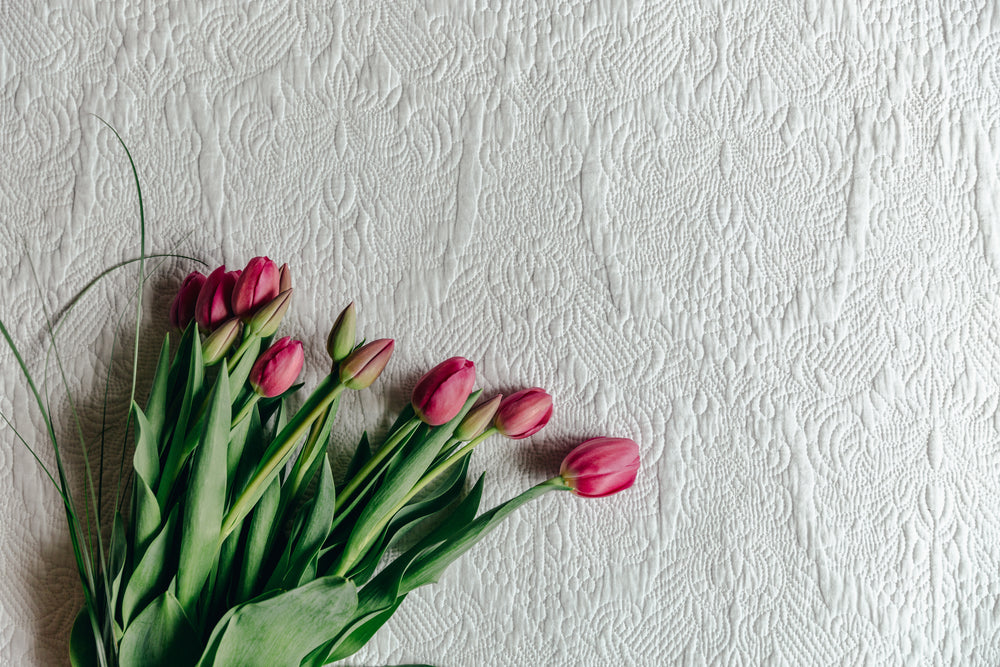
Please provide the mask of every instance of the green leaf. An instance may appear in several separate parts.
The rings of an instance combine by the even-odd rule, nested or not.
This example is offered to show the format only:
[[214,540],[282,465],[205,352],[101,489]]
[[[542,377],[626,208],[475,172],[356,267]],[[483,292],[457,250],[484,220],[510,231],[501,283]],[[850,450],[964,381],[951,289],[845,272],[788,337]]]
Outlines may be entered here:
[[481,391],[471,393],[463,407],[453,419],[444,425],[433,428],[421,428],[405,446],[406,454],[397,458],[387,470],[383,481],[360,515],[346,544],[339,569],[344,572],[349,571],[366,552],[381,531],[380,527],[388,520],[387,515],[401,502],[427,470],[455,429],[478,398]]
[[177,600],[168,590],[152,601],[126,630],[120,644],[120,667],[174,667],[193,664],[198,656],[199,645],[196,631]]
[[113,519],[111,540],[109,546],[110,552],[108,561],[109,571],[112,574],[110,604],[117,609],[119,598],[119,591],[125,570],[127,551],[128,547],[124,522],[120,512],[116,512]]
[[226,502],[227,480],[227,448],[230,436],[231,410],[228,375],[225,361],[223,361],[216,381],[203,435],[193,457],[190,479],[184,496],[180,556],[177,577],[177,599],[191,617],[200,592],[213,567],[220,545],[220,530]]
[[487,534],[512,512],[525,503],[549,491],[568,488],[551,482],[544,482],[528,489],[519,495],[485,513],[456,532],[440,545],[416,558],[400,581],[399,594],[404,594],[420,586],[436,582],[446,567],[469,549]]
[[84,606],[77,616],[72,628],[69,649],[71,667],[97,667],[99,663],[95,643],[96,639],[93,633],[87,606]]
[[340,631],[354,616],[357,601],[356,590],[352,583],[341,578],[324,577],[297,588],[272,596],[265,596],[235,608],[217,624],[210,637],[207,648],[197,665],[207,667],[272,667],[276,665],[298,665],[306,655]]
[[321,665],[348,657],[362,647],[392,615],[405,597],[408,591],[400,592],[399,587],[402,578],[411,562],[421,555],[429,551],[469,524],[475,517],[480,503],[485,475],[481,475],[467,496],[456,505],[447,508],[442,512],[444,521],[412,547],[394,560],[359,591],[358,611],[353,622],[339,637],[325,645],[325,654],[313,664]]
[[169,344],[169,333],[164,337],[152,385],[146,406],[145,414],[151,431],[159,436],[166,422],[167,410],[167,398],[168,382],[170,373]]
[[158,534],[154,537],[136,565],[126,584],[122,599],[122,610],[124,626],[127,629],[135,616],[142,610],[147,603],[165,590],[173,575],[173,564],[168,562],[172,557],[172,553],[175,542],[178,507],[175,506]]
[[136,434],[135,451],[133,456],[134,480],[133,511],[134,540],[136,553],[141,555],[159,527],[162,519],[160,506],[153,491],[159,477],[158,435],[141,409],[133,401],[132,408],[136,423]]
[[415,528],[418,524],[434,521],[436,515],[461,496],[464,489],[470,456],[466,456],[461,461],[446,471],[438,486],[420,500],[406,506],[396,514],[383,532],[381,537],[352,571],[348,577],[357,584],[367,581],[372,575],[385,552],[404,531]]
[[323,455],[319,483],[314,497],[309,505],[309,514],[294,540],[289,540],[288,546],[280,562],[283,566],[276,569],[265,588],[291,588],[302,583],[301,576],[306,572],[309,565],[316,557],[329,531],[335,507],[335,490],[328,458]]
[[244,602],[254,595],[261,569],[269,551],[270,542],[275,530],[274,521],[278,508],[280,496],[280,481],[275,478],[254,509],[250,520],[234,598],[235,602]]

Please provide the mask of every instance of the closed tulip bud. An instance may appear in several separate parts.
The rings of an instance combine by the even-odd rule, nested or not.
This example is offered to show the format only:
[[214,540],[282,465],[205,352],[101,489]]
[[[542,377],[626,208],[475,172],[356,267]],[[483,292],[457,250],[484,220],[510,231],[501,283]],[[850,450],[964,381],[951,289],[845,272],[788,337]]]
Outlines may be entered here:
[[231,297],[237,278],[237,272],[227,272],[224,265],[214,270],[206,279],[200,291],[195,307],[195,319],[203,331],[212,331],[233,314],[230,308]]
[[278,296],[280,280],[278,268],[272,260],[266,257],[255,257],[248,263],[235,284],[232,295],[232,308],[235,315],[245,318],[272,301]]
[[481,434],[491,423],[503,397],[498,394],[491,399],[482,403],[470,410],[454,432],[454,438],[465,441],[469,441]]
[[196,304],[201,290],[207,278],[198,271],[193,271],[184,280],[171,305],[169,313],[169,320],[171,325],[180,329],[185,329],[194,317]]
[[255,313],[246,324],[250,332],[261,337],[267,337],[275,334],[290,304],[293,289],[289,289],[282,292],[270,302]]
[[355,342],[356,314],[354,305],[352,301],[340,314],[331,329],[327,343],[327,351],[334,362],[338,363],[348,357],[354,349]]
[[240,322],[238,318],[231,318],[221,325],[207,337],[203,344],[203,360],[205,365],[213,365],[222,359],[232,346],[238,336],[240,328]]
[[413,391],[411,401],[416,415],[425,423],[432,426],[442,425],[453,419],[463,407],[473,388],[475,381],[475,368],[473,362],[461,357],[452,357],[439,364],[422,376]]
[[302,342],[285,337],[278,340],[260,356],[251,369],[249,380],[251,385],[257,393],[265,397],[275,397],[287,391],[298,377],[304,364],[304,355]]
[[502,399],[493,424],[501,434],[513,439],[522,439],[534,434],[547,424],[552,414],[552,397],[542,389],[536,387],[519,391]]
[[284,263],[279,270],[279,293],[286,291],[292,288],[291,275],[287,263]]
[[564,459],[560,471],[563,482],[576,494],[587,497],[601,497],[610,495],[628,488],[634,484],[640,463],[638,446],[632,439],[600,437],[586,441],[571,451]]
[[363,346],[351,354],[341,363],[339,372],[341,382],[350,389],[363,389],[371,385],[384,369],[393,352],[394,344],[393,339],[379,339]]

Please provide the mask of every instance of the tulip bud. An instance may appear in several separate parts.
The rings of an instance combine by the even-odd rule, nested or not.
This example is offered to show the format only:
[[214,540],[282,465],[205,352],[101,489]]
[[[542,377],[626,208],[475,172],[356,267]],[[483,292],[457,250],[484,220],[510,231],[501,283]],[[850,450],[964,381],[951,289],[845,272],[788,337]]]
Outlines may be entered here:
[[250,384],[258,394],[268,398],[277,396],[289,389],[301,372],[304,362],[304,355],[302,342],[285,337],[278,340],[258,358],[251,370],[249,378]]
[[371,385],[377,377],[381,374],[393,352],[394,344],[393,339],[380,339],[367,344],[350,354],[340,365],[340,378],[342,383],[350,389],[363,389]]
[[214,270],[207,278],[200,291],[195,307],[195,319],[203,331],[211,331],[231,316],[230,304],[232,292],[236,281],[236,272],[227,273],[224,265]]
[[552,414],[552,397],[542,389],[536,387],[519,391],[502,399],[493,423],[500,433],[512,439],[522,439],[534,434],[547,424]]
[[455,430],[453,436],[458,440],[469,441],[481,434],[492,421],[503,397],[499,394],[491,399],[482,403],[470,410]]
[[248,264],[235,284],[232,295],[232,310],[238,317],[245,318],[253,313],[259,308],[275,299],[279,293],[279,270],[273,261],[266,257],[254,257]]
[[342,361],[353,351],[355,343],[356,316],[354,304],[352,301],[340,314],[331,329],[327,343],[327,351],[335,363]]
[[277,330],[290,304],[292,288],[280,293],[277,297],[257,311],[248,321],[247,326],[250,332],[261,337],[267,337],[273,335]]
[[287,263],[284,263],[279,270],[279,293],[286,291],[292,288],[291,275]]
[[475,370],[473,362],[461,357],[452,357],[439,364],[422,376],[413,391],[411,402],[417,417],[430,426],[442,425],[453,419],[463,407],[475,383]]
[[601,497],[613,494],[628,488],[634,483],[640,463],[638,446],[632,439],[600,437],[586,441],[571,451],[563,461],[560,472],[563,481],[574,493],[586,497]]
[[205,365],[213,365],[222,359],[232,346],[238,336],[240,328],[240,322],[238,318],[231,318],[221,325],[212,333],[207,337],[203,344],[203,360]]
[[196,304],[201,290],[207,278],[198,271],[193,271],[184,280],[171,305],[169,313],[169,320],[172,326],[184,330],[194,317]]

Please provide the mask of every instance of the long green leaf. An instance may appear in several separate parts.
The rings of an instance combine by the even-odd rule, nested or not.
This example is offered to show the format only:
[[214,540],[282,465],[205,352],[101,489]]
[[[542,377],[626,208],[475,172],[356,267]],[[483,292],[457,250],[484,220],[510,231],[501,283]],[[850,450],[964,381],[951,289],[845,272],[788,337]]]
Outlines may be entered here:
[[153,599],[164,591],[172,578],[176,562],[172,562],[174,545],[176,541],[176,527],[179,507],[175,506],[160,530],[153,538],[136,564],[122,594],[122,610],[123,624],[127,629],[137,614]]
[[141,409],[133,402],[132,409],[136,423],[135,451],[133,457],[134,478],[133,515],[134,544],[136,553],[142,555],[149,541],[161,525],[162,514],[160,506],[152,490],[155,486],[159,478],[158,433],[149,422]]
[[245,602],[255,595],[260,572],[268,553],[271,539],[275,531],[274,522],[278,508],[280,495],[280,482],[275,478],[255,507],[249,521],[249,526],[234,597],[234,602]]
[[341,578],[323,577],[297,588],[241,605],[221,620],[212,633],[206,650],[198,664],[201,667],[273,667],[277,665],[299,665],[303,658],[349,623],[356,610],[357,599],[356,590],[352,583]]
[[227,480],[227,451],[232,417],[227,367],[223,361],[216,381],[203,435],[194,454],[188,487],[185,492],[181,536],[181,545],[177,579],[177,599],[191,618],[201,590],[212,569],[220,546],[219,533],[226,500]]
[[169,590],[152,601],[126,630],[120,644],[120,667],[176,667],[193,664],[198,657],[199,647],[196,631],[177,600]]

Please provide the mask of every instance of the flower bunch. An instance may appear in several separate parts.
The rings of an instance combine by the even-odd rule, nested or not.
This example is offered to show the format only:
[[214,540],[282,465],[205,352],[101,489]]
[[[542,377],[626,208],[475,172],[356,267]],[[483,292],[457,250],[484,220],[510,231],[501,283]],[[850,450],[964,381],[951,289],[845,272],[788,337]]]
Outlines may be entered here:
[[[73,665],[324,665],[349,656],[366,643],[413,589],[435,581],[444,569],[520,505],[550,490],[570,490],[581,496],[600,497],[624,490],[634,482],[639,464],[638,446],[629,439],[590,439],[566,455],[559,474],[480,514],[483,475],[466,493],[466,477],[473,450],[494,434],[518,441],[539,432],[553,416],[553,398],[538,386],[483,399],[473,361],[455,356],[440,363],[418,379],[409,402],[378,447],[362,436],[343,479],[335,480],[326,452],[342,392],[368,388],[380,375],[394,353],[393,339],[356,342],[356,311],[353,302],[336,318],[327,340],[331,370],[302,401],[295,397],[305,360],[301,341],[276,336],[293,297],[289,267],[257,256],[240,271],[220,266],[206,276],[194,271],[181,284],[169,309],[169,321],[181,338],[165,334],[147,403],[130,405],[135,430],[130,511],[115,513],[109,545],[85,543],[83,527],[60,468],[60,481],[86,596],[70,642]],[[378,569],[403,531],[423,536]],[[0,332],[14,345],[1,322]]]

